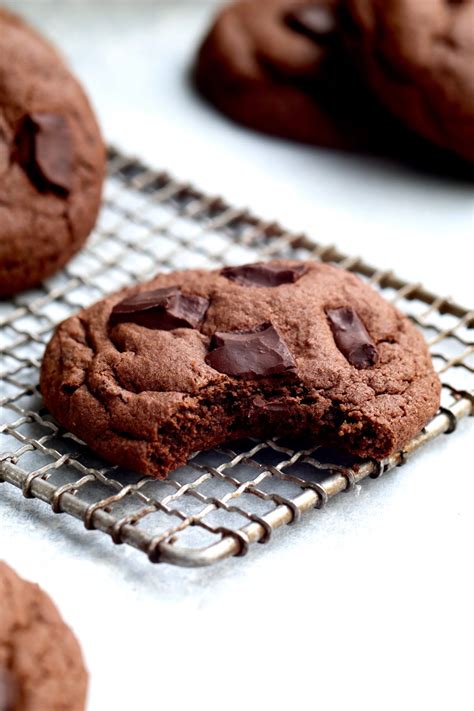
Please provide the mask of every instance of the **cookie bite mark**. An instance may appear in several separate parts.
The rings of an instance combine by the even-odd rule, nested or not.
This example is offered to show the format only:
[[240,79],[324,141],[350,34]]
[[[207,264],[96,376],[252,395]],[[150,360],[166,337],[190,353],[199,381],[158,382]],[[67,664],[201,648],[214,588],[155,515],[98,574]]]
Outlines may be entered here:
[[152,329],[171,330],[178,328],[190,328],[197,329],[203,321],[209,305],[209,300],[200,296],[184,294],[177,286],[142,292],[121,301],[113,307],[110,318],[110,325],[126,322],[132,322]]
[[36,187],[41,191],[52,190],[61,192],[68,195],[72,188],[73,156],[73,143],[70,129],[67,120],[59,114],[35,112],[24,116],[18,124],[15,141],[13,158],[20,164]]
[[296,369],[296,363],[286,343],[272,324],[268,322],[257,326],[254,330],[247,332],[216,332],[211,341],[211,351],[205,358],[207,364],[216,370],[232,377],[247,379],[294,373]]
[[18,701],[18,687],[10,671],[5,667],[0,665],[0,711],[13,711]]
[[306,269],[303,265],[288,266],[279,264],[265,263],[257,263],[249,264],[236,267],[227,267],[221,270],[221,275],[230,280],[246,286],[267,287],[276,287],[285,284],[295,283],[305,273]]
[[359,369],[368,368],[374,365],[378,362],[379,357],[376,345],[371,338],[364,324],[354,309],[350,307],[344,307],[335,309],[327,309],[326,312],[336,345],[341,352],[352,365]]

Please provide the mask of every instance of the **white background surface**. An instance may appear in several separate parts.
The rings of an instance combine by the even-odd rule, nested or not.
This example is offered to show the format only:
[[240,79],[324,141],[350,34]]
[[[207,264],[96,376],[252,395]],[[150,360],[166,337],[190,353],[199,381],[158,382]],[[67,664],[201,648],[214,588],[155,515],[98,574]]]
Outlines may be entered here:
[[[0,555],[24,575],[41,583],[53,596],[81,639],[91,674],[89,711],[200,709],[316,708],[326,711],[348,709],[473,709],[472,673],[474,637],[472,563],[474,476],[472,422],[463,422],[455,434],[440,439],[403,468],[334,501],[325,511],[305,516],[300,524],[280,531],[269,546],[256,546],[245,560],[232,559],[210,570],[186,570],[150,565],[142,554],[112,544],[100,533],[85,533],[78,522],[55,516],[41,503],[22,499],[11,487],[0,486]],[[231,125],[198,101],[189,89],[185,75],[195,46],[212,10],[207,3],[11,2],[56,39],[88,87],[109,140],[180,177],[295,229],[305,229],[322,242],[335,241],[343,248],[465,303],[472,303],[474,208],[473,187],[415,174],[409,170],[362,159],[344,157],[257,136]]]

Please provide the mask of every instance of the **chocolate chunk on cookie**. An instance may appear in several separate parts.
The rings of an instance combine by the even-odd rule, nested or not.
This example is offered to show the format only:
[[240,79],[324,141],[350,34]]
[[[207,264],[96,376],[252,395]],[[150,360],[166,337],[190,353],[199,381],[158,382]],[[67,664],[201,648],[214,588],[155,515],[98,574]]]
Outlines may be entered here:
[[0,563],[0,711],[84,711],[87,691],[87,674],[77,640],[62,619],[52,601],[39,587],[21,579],[4,563]]
[[347,0],[345,40],[352,51],[353,59],[375,94],[388,109],[411,129],[423,137],[469,161],[474,161],[474,0]]
[[209,304],[209,300],[198,296],[183,294],[180,289],[173,288],[158,289],[138,294],[132,297],[127,298],[117,304],[112,310],[111,319],[114,323],[131,321],[152,328],[164,330],[172,330],[180,327],[197,328],[203,319]]
[[35,285],[65,264],[82,245],[94,226],[99,208],[105,167],[105,150],[94,114],[80,85],[70,72],[59,55],[38,33],[5,9],[0,10],[0,297],[12,294]]
[[378,353],[376,345],[368,333],[364,324],[354,309],[350,307],[343,307],[336,309],[327,309],[327,314],[334,337],[335,343],[351,364],[358,368],[366,368],[376,364],[378,360]]
[[42,191],[57,189],[67,194],[71,191],[72,185],[73,144],[71,132],[67,121],[62,115],[51,113],[32,113],[24,116],[18,127],[15,138],[15,151],[12,156],[12,160],[17,160],[29,175],[32,182]]
[[274,287],[287,283],[293,283],[304,274],[305,268],[303,265],[297,265],[290,267],[286,267],[280,264],[264,263],[255,263],[234,267],[230,267],[224,268],[221,272],[223,276],[246,286]]
[[[294,435],[340,446],[357,456],[383,458],[402,446],[423,427],[439,406],[440,386],[423,339],[409,320],[354,275],[328,265],[311,262],[278,261],[212,271],[194,270],[159,275],[150,282],[112,295],[61,324],[47,347],[41,370],[41,388],[46,404],[56,419],[107,460],[162,479],[196,451],[249,435],[262,438]],[[166,315],[176,297],[201,306],[197,316],[169,322]],[[150,321],[140,320],[149,311]]]
[[313,1],[302,5],[298,4],[285,15],[285,20],[289,27],[317,42],[322,42],[329,41],[336,36],[338,28],[337,16],[335,9],[328,4]]
[[261,377],[267,377],[279,374],[287,374],[296,370],[296,364],[285,342],[273,325],[269,322],[257,326],[249,332],[234,331],[227,333],[217,332],[213,335],[210,346],[210,351],[205,359],[207,364],[219,372],[239,378],[251,379]]

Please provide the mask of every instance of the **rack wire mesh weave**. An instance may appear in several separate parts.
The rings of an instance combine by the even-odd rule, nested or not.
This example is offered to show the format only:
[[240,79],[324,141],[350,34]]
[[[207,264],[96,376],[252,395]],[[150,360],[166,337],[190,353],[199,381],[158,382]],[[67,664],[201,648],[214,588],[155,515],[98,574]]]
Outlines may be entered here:
[[[151,561],[187,566],[209,565],[232,555],[244,555],[253,542],[267,543],[276,528],[298,520],[305,511],[324,506],[330,498],[357,485],[364,477],[376,477],[405,462],[409,455],[439,435],[452,432],[461,418],[474,414],[474,312],[426,290],[419,284],[405,282],[389,272],[377,270],[360,259],[344,256],[333,246],[321,246],[305,236],[289,233],[276,224],[256,219],[245,210],[232,208],[219,198],[210,197],[111,149],[104,205],[97,228],[83,251],[62,271],[35,290],[0,305],[2,381],[0,433],[0,481],[20,488],[25,497],[35,497],[49,503],[55,513],[66,513],[82,520],[87,529],[97,529],[109,534],[115,543],[127,543],[145,552]],[[156,271],[199,266],[208,268],[270,258],[311,258],[333,263],[359,274],[401,308],[425,334],[443,386],[439,414],[401,451],[381,462],[356,460],[320,446],[297,450],[285,442],[247,440],[197,455],[162,483],[103,463],[77,438],[57,425],[43,406],[37,385],[42,352],[57,322],[128,283],[149,279]]]

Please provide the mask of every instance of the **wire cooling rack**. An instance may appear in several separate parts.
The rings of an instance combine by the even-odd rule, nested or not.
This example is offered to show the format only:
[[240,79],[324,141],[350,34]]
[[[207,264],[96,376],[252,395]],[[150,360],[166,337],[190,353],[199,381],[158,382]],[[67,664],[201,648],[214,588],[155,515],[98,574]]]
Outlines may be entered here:
[[[333,246],[323,246],[251,216],[246,210],[232,208],[218,198],[207,196],[111,149],[104,205],[98,227],[86,247],[66,268],[37,289],[0,304],[3,373],[2,378],[0,434],[0,481],[19,487],[26,497],[35,497],[49,504],[55,513],[65,512],[83,521],[87,528],[105,531],[115,543],[127,543],[145,552],[151,561],[187,566],[209,565],[232,555],[243,556],[254,542],[266,543],[278,527],[298,520],[306,510],[323,507],[330,498],[357,485],[364,477],[376,477],[404,462],[410,454],[442,433],[452,433],[460,419],[474,412],[474,313],[413,283],[404,282],[390,272],[376,270],[358,258],[346,257]],[[404,450],[381,462],[355,460],[320,446],[302,450],[283,441],[244,441],[196,455],[164,483],[104,464],[80,440],[57,425],[44,407],[37,385],[42,352],[57,322],[110,292],[131,283],[148,279],[157,271],[191,267],[213,267],[265,259],[271,257],[315,259],[333,263],[360,274],[409,315],[426,336],[436,368],[442,380],[442,406],[436,416]]]

